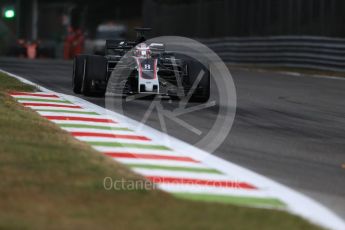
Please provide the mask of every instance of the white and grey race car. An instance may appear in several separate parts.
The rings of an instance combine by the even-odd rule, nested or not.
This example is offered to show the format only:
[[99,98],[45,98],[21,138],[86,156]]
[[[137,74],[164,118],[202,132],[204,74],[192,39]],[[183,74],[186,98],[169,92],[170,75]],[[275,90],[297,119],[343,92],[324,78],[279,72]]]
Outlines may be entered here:
[[[188,97],[190,101],[204,102],[208,100],[210,95],[210,75],[209,68],[203,64],[192,58],[165,50],[165,45],[161,43],[147,43],[143,33],[149,28],[136,28],[138,36],[135,42],[107,40],[105,48],[105,56],[93,55],[80,55],[74,58],[72,86],[75,93],[81,93],[88,96],[97,95],[103,95],[110,88],[116,93],[123,96],[137,94],[157,95],[168,96],[174,98]],[[110,83],[112,87],[109,87]]]

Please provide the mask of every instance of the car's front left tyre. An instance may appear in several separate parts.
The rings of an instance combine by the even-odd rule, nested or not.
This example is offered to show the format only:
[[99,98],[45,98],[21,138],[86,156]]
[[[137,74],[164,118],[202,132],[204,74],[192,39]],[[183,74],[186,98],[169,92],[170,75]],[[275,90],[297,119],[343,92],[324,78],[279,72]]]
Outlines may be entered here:
[[81,90],[84,95],[87,96],[99,95],[103,95],[105,90],[101,90],[97,89],[96,84],[96,82],[104,81],[106,80],[107,70],[107,62],[106,58],[102,56],[92,55],[88,55],[85,60],[84,72]]
[[86,57],[86,55],[79,55],[74,58],[73,65],[72,85],[73,91],[74,93],[79,94],[81,93],[83,80],[84,71],[85,67],[84,68]]

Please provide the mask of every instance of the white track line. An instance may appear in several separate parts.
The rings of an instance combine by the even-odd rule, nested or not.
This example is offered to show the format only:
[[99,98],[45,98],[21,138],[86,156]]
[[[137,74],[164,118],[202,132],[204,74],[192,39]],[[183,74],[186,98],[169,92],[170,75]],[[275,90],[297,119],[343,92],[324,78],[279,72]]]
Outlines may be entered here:
[[331,76],[324,75],[310,74],[305,74],[297,72],[289,71],[280,71],[268,70],[260,68],[254,68],[238,67],[234,66],[233,68],[240,70],[251,71],[249,72],[267,73],[274,73],[279,74],[292,76],[297,77],[309,77],[334,80],[339,80],[344,81],[345,79],[345,77]]

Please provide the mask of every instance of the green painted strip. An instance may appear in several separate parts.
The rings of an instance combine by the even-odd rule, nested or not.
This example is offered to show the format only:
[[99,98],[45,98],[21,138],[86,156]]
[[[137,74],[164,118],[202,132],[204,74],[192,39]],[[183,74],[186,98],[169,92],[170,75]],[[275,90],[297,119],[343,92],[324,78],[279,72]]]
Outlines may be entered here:
[[220,171],[214,169],[206,168],[202,168],[184,167],[167,166],[155,165],[136,164],[125,164],[128,166],[132,168],[137,168],[156,169],[168,170],[177,171],[183,171],[194,172],[205,173],[222,174]]
[[56,100],[46,99],[30,98],[15,98],[18,100],[32,101],[39,102],[50,102],[61,103],[72,104],[72,103],[66,100]]
[[94,142],[90,141],[92,142],[86,142],[88,143],[95,146],[115,147],[133,148],[144,149],[162,150],[169,150],[171,149],[167,147],[162,145],[152,145],[144,144],[130,143],[112,142]]
[[220,195],[204,194],[182,193],[173,193],[173,195],[179,198],[187,199],[192,200],[198,201],[215,202],[226,203],[238,205],[251,206],[260,206],[269,207],[282,208],[286,206],[284,203],[277,199],[273,198],[260,198],[256,197],[234,196]]
[[57,124],[61,127],[72,128],[80,128],[93,129],[110,130],[127,131],[134,131],[132,130],[127,128],[119,127],[100,126],[94,125],[78,124]]
[[36,111],[45,112],[50,112],[65,113],[81,114],[99,115],[98,113],[94,112],[78,111],[62,110],[58,110],[42,109],[36,109]]

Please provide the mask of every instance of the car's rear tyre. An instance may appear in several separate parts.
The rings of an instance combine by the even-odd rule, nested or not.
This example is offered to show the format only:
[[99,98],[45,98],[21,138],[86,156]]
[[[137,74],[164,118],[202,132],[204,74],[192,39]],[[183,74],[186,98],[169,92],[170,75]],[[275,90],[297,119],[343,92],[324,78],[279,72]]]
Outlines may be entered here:
[[73,67],[72,82],[73,92],[80,95],[82,86],[84,71],[84,66],[86,58],[86,55],[79,55],[74,58]]
[[189,61],[188,62],[188,74],[191,87],[198,78],[199,74],[203,73],[201,74],[202,77],[199,82],[189,101],[192,102],[205,102],[209,100],[210,94],[210,70],[201,63],[193,60]]
[[88,56],[87,56],[84,63],[85,63],[85,72],[83,76],[82,86],[81,89],[82,93],[86,96],[99,96],[104,95],[105,91],[106,90],[101,90],[96,88],[95,85],[96,82],[104,81],[106,80],[107,70],[107,61],[105,57],[101,56],[94,55],[90,55]]

